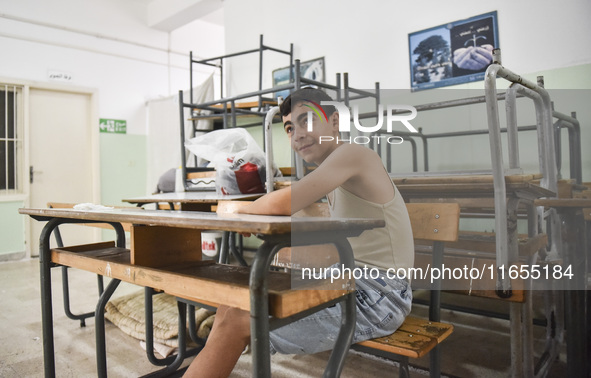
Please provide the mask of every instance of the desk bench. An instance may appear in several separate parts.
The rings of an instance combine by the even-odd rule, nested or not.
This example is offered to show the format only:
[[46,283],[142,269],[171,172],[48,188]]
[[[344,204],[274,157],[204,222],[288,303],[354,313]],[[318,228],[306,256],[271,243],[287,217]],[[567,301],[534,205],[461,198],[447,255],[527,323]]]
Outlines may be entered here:
[[[440,322],[440,298],[441,284],[440,280],[434,280],[431,290],[431,298],[428,320],[408,316],[398,330],[391,335],[362,342],[352,346],[353,349],[392,359],[400,360],[400,377],[409,377],[408,358],[420,358],[431,352],[430,377],[440,377],[440,361],[439,346],[453,331],[453,325]],[[408,203],[407,209],[411,223],[415,243],[432,243],[432,249],[429,260],[432,267],[442,267],[444,243],[451,242],[457,242],[460,212],[460,206],[456,203]],[[276,267],[284,268],[301,267],[298,263],[294,264],[293,253],[305,253],[307,258],[298,257],[297,261],[304,261],[311,264],[322,264],[321,260],[327,253],[321,253],[315,248],[310,248],[306,251],[293,251],[289,249],[282,250],[276,257],[273,263]],[[327,205],[323,203],[311,206],[301,211],[301,216],[324,217],[329,215]],[[228,211],[243,204],[235,202],[231,204],[221,203],[217,211]]]
[[[99,300],[96,312],[97,360],[98,376],[106,376],[106,355],[104,341],[104,307],[121,280],[149,285],[171,294],[214,304],[223,303],[250,310],[252,334],[253,376],[270,377],[269,330],[342,300],[344,321],[325,373],[328,376],[339,376],[353,335],[355,308],[354,297],[347,287],[334,293],[326,290],[303,299],[301,294],[285,288],[285,279],[269,272],[270,262],[279,249],[287,246],[330,243],[336,244],[343,265],[351,269],[354,265],[352,251],[346,238],[358,236],[364,230],[384,226],[383,219],[331,219],[309,218],[293,220],[289,217],[242,215],[220,216],[214,213],[132,210],[79,211],[70,209],[19,209],[19,213],[29,215],[40,221],[47,221],[40,238],[40,258],[43,336],[45,377],[55,377],[51,283],[51,267],[58,263],[69,264],[113,278]],[[255,256],[250,272],[246,275],[246,268],[224,266],[200,262],[200,230],[220,230],[257,234],[264,241]],[[49,238],[55,227],[65,223],[109,223],[117,230],[117,243],[103,244],[51,250],[49,246]],[[126,249],[122,223],[133,223],[130,250]],[[148,247],[155,240],[160,240],[164,234],[169,242],[166,249]],[[192,235],[198,243],[185,243],[180,235]],[[291,240],[291,232],[298,232],[300,237]],[[230,272],[237,280],[229,283]],[[211,289],[199,291],[199,286]],[[215,289],[223,289],[218,295]],[[270,319],[269,314],[278,316]]]

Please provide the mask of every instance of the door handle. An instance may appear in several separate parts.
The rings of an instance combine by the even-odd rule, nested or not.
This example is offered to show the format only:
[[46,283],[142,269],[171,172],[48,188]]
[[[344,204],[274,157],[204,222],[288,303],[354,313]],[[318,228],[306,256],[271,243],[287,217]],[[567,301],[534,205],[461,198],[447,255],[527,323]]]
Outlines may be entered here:
[[34,175],[35,173],[40,174],[44,172],[40,171],[35,171],[32,165],[31,167],[30,165],[29,170],[29,182],[32,184],[34,181]]

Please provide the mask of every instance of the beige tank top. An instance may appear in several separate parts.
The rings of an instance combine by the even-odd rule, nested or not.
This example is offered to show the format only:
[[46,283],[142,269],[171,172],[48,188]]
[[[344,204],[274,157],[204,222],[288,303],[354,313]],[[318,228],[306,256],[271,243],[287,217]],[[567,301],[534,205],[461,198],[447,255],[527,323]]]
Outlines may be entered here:
[[406,206],[397,188],[393,184],[395,191],[394,199],[384,204],[378,204],[363,199],[340,187],[332,191],[332,198],[328,200],[332,217],[358,218],[377,218],[385,220],[385,227],[365,231],[358,237],[348,239],[352,247],[357,265],[366,265],[370,267],[404,269],[412,268],[414,264],[414,245],[411,226]]

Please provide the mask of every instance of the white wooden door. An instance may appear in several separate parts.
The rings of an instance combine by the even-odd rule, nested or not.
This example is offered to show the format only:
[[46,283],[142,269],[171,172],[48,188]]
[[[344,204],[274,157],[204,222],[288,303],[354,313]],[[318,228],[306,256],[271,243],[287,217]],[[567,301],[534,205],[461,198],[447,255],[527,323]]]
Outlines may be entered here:
[[[32,180],[30,186],[30,207],[46,207],[48,202],[78,203],[93,202],[93,197],[91,95],[31,88],[29,99],[29,158],[32,174]],[[76,245],[95,241],[98,234],[94,228],[70,225],[60,226],[60,231],[65,245]],[[31,220],[30,244],[32,256],[38,255],[39,250],[38,241],[44,223]]]

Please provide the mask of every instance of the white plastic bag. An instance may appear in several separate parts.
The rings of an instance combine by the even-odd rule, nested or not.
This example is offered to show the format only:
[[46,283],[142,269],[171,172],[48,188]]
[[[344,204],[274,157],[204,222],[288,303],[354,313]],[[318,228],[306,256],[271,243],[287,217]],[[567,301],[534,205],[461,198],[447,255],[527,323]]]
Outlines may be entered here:
[[[216,171],[216,191],[220,194],[237,194],[264,193],[265,173],[265,154],[253,138],[246,130],[239,128],[232,128],[213,131],[187,141],[185,145],[193,154],[214,164]],[[274,165],[274,173],[279,172]]]

